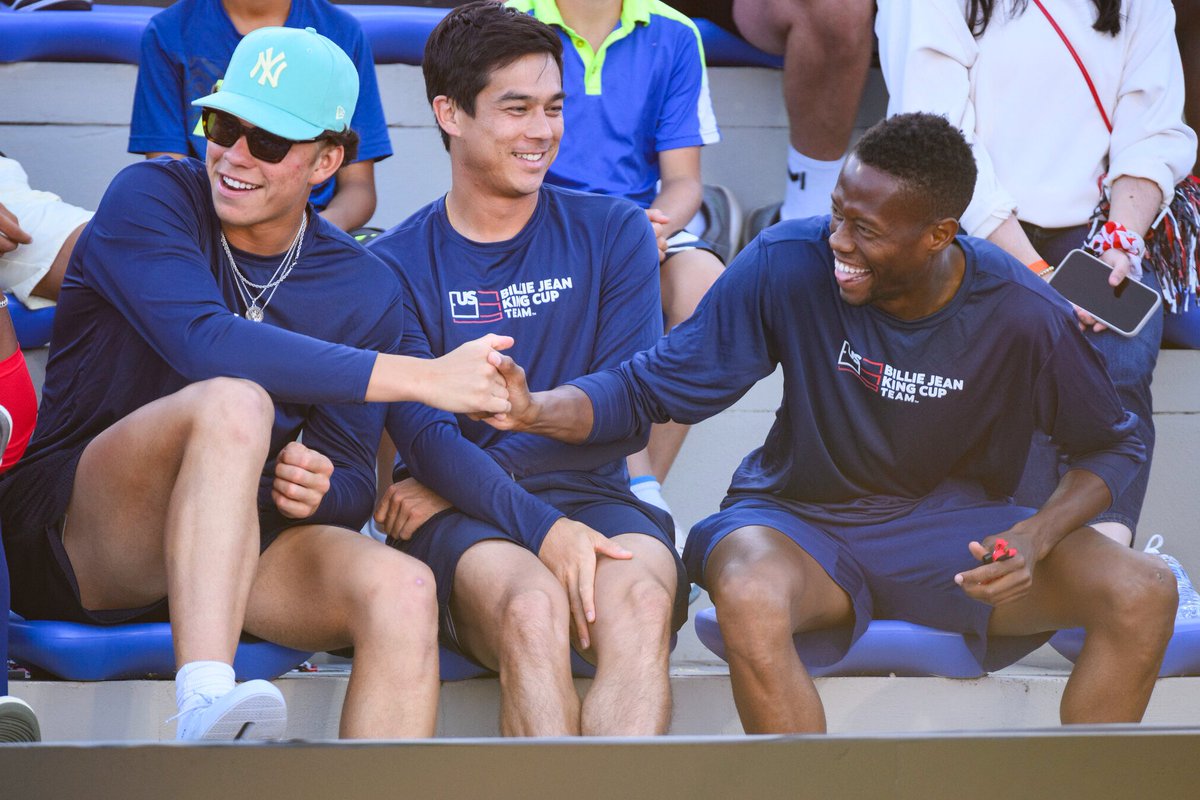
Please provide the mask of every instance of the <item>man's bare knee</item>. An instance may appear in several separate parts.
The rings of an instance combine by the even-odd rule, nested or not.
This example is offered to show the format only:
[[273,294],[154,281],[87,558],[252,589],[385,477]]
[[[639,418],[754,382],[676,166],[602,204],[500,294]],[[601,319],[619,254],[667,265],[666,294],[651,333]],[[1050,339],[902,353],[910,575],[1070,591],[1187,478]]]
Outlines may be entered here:
[[352,583],[349,612],[356,642],[362,636],[376,636],[409,638],[413,636],[431,640],[436,639],[438,610],[434,575],[426,565],[394,551],[377,553],[370,562],[361,565],[349,579]]
[[517,589],[502,601],[499,620],[501,628],[500,648],[508,657],[525,658],[542,658],[544,654],[564,652],[568,645],[569,611],[566,599],[560,592],[550,592],[540,587]]
[[244,447],[264,449],[268,446],[275,413],[272,400],[264,389],[251,381],[234,378],[219,377],[193,384],[180,393],[185,398],[194,438],[198,435],[210,437],[206,442]]
[[1094,619],[1088,627],[1112,630],[1114,636],[1131,645],[1136,643],[1151,649],[1164,648],[1172,633],[1178,601],[1178,592],[1175,579],[1166,563],[1156,556],[1130,552],[1119,569],[1107,572],[1102,598],[1092,606]]

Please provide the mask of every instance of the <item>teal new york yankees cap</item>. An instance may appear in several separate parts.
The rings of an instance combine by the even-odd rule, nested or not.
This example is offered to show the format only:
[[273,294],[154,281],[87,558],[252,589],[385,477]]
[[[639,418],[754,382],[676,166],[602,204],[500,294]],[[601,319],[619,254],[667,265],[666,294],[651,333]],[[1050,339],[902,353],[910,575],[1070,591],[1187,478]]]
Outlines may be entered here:
[[296,141],[314,139],[326,131],[342,132],[349,127],[358,98],[359,78],[353,62],[340,47],[311,28],[264,27],[247,34],[236,47],[222,81],[214,93],[194,101],[191,105],[225,111],[279,136]]

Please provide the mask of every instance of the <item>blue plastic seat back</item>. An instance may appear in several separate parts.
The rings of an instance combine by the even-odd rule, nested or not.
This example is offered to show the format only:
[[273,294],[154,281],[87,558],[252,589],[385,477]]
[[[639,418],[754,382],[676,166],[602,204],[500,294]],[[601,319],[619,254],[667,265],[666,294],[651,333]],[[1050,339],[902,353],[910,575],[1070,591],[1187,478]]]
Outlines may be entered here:
[[[793,637],[797,652],[812,677],[864,675],[933,676],[952,678],[980,678],[984,672],[962,635],[897,620],[873,620],[862,637],[839,659],[850,632],[844,628],[802,633]],[[727,661],[715,608],[706,608],[697,613],[694,623],[698,638],[713,653]]]
[[[15,13],[0,4],[0,62],[41,61],[92,62],[138,64],[141,36],[150,18],[163,9],[156,7],[115,5],[95,5],[90,12]],[[427,36],[449,10],[444,8],[366,5],[339,6],[358,20],[370,44],[376,64],[400,63],[420,65]],[[762,52],[738,37],[706,20],[698,19],[696,23],[704,44],[706,60],[709,66],[743,66],[780,67],[783,59]]]
[[[1167,646],[1159,673],[1159,677],[1200,676],[1200,619],[1176,620],[1174,632]],[[1081,652],[1084,640],[1084,631],[1081,627],[1057,632],[1050,640],[1051,646],[1063,656],[1074,663]]]
[[[9,633],[9,657],[18,663],[67,680],[88,681],[135,679],[151,676],[170,678],[175,674],[175,662],[170,624],[166,623],[142,623],[107,626],[96,626],[60,621],[28,621],[10,614]],[[234,669],[238,680],[273,679],[304,662],[313,654],[262,641],[241,641],[236,651]]]
[[56,305],[34,310],[27,307],[11,294],[7,292],[9,314],[21,348],[27,350],[45,346],[49,343],[55,315]]

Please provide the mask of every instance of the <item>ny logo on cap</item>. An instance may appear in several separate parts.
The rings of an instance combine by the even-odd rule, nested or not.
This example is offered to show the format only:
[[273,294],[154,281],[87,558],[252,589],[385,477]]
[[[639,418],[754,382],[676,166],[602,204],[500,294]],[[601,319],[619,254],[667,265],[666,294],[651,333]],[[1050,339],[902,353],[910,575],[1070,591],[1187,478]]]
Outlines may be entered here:
[[250,74],[251,79],[255,77],[261,68],[262,74],[258,79],[259,85],[265,85],[268,80],[273,88],[277,88],[280,74],[287,66],[285,59],[286,55],[282,51],[277,57],[273,53],[273,46],[258,54],[258,59]]

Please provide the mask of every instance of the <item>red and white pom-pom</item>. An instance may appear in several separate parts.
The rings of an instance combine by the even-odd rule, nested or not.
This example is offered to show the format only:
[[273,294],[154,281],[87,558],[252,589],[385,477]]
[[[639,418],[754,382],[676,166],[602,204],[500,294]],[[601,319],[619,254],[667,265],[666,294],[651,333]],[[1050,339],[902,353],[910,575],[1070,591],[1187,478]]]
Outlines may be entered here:
[[1145,244],[1141,236],[1126,229],[1124,225],[1109,220],[1104,223],[1094,235],[1088,244],[1088,249],[1098,255],[1111,249],[1123,251],[1131,261],[1133,278],[1138,279],[1142,278],[1142,258],[1145,252]]

